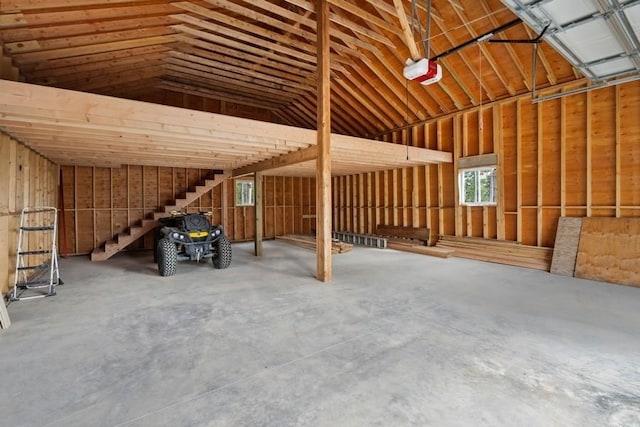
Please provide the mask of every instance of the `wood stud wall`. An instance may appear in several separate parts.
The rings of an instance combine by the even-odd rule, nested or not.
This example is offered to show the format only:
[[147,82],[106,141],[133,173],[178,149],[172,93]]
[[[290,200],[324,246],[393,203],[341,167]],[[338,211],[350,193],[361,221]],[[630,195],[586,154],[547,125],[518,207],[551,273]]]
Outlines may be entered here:
[[[454,152],[454,163],[393,170],[333,178],[333,220],[335,230],[361,233],[373,233],[377,224],[429,227],[432,231],[432,245],[439,235],[468,236],[519,242],[526,245],[553,247],[559,216],[640,217],[640,81],[535,104],[527,97],[519,97],[454,114],[382,136],[385,141]],[[471,207],[458,204],[457,163],[460,158],[496,152],[498,159],[498,202],[496,206]]]
[[[43,206],[58,206],[58,166],[0,131],[0,282],[0,293],[6,294],[13,285],[18,235],[21,211],[24,207]],[[33,250],[49,247],[48,236],[43,233],[37,233],[24,243],[24,247]],[[40,262],[32,256],[30,260],[36,265]]]
[[[62,166],[62,180],[64,191],[64,213],[66,229],[66,240],[60,243],[61,251],[71,254],[85,254],[109,239],[145,218],[162,206],[167,205],[193,187],[208,174],[207,170],[129,165],[119,168],[79,167]],[[263,237],[270,238],[285,234],[310,234],[314,225],[309,215],[315,214],[315,180],[310,178],[276,177],[268,176],[263,178],[264,210],[264,224]],[[213,189],[188,207],[189,212],[212,212],[212,222],[222,224],[230,240],[235,241],[253,240],[255,233],[255,208],[251,206],[235,206],[235,193],[234,180],[227,180],[224,184]],[[154,238],[149,234],[145,238],[133,243],[130,249],[151,249]]]

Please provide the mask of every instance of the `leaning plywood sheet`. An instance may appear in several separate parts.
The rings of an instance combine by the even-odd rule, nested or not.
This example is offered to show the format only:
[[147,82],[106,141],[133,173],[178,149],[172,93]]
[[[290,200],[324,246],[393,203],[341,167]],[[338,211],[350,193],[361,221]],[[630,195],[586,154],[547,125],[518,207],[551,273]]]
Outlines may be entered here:
[[595,218],[591,217],[583,220],[575,272],[576,277],[603,281],[640,287],[640,270],[637,263],[640,258],[640,218]]
[[560,217],[558,223],[557,230],[550,272],[555,274],[573,277],[575,268],[582,222],[583,218],[579,217]]

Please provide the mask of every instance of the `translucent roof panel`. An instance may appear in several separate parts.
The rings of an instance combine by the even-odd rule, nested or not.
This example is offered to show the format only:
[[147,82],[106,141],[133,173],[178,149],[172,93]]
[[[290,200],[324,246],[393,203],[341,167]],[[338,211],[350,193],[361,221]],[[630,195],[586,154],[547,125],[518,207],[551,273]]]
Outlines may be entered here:
[[501,1],[538,33],[548,26],[543,39],[555,48],[588,78],[596,82],[614,79],[620,76],[628,77],[635,74],[640,78],[640,0],[503,0]]

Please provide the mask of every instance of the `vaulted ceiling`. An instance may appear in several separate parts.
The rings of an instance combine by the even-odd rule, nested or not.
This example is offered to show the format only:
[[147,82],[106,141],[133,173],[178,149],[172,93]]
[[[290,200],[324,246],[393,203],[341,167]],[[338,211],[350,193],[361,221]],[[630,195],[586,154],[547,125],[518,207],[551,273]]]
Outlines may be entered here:
[[[304,0],[200,0],[184,1],[148,0],[1,0],[0,5],[0,39],[5,53],[19,69],[23,80],[29,83],[135,99],[163,89],[268,109],[277,120],[288,125],[309,128],[316,127],[316,59],[315,2]],[[355,136],[370,136],[412,123],[528,92],[532,89],[532,44],[493,42],[506,39],[521,40],[535,38],[536,34],[523,23],[518,23],[479,43],[473,43],[440,59],[444,78],[438,83],[426,86],[407,81],[402,74],[405,61],[418,51],[421,56],[436,57],[518,18],[499,0],[432,0],[430,52],[425,53],[416,30],[411,41],[412,2],[407,0],[329,0],[330,6],[332,131]],[[579,79],[579,75],[555,50],[543,42],[538,52],[537,88]],[[413,20],[424,28],[426,21],[426,0],[416,0],[417,17]]]

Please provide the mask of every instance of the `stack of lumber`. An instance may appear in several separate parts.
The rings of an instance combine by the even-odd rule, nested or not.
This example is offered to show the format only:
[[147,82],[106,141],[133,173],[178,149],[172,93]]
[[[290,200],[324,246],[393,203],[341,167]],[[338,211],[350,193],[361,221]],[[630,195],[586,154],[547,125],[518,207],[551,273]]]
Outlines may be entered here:
[[[276,236],[276,240],[279,240],[296,246],[315,251],[316,249],[316,241],[315,237],[311,236],[299,235],[285,235],[283,236]],[[338,254],[345,253],[351,251],[353,246],[352,244],[342,242],[336,239],[332,239],[332,254]]]
[[449,249],[432,247],[427,246],[430,236],[430,230],[425,227],[410,227],[398,226],[378,225],[376,229],[376,234],[387,238],[387,247],[391,249],[420,254],[434,256],[442,258],[447,258],[451,256],[453,251]]
[[511,265],[549,271],[553,250],[550,248],[522,245],[515,242],[511,242],[471,237],[440,236],[440,240],[436,244],[436,248],[450,249],[455,250],[454,256],[484,261]]

